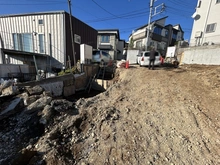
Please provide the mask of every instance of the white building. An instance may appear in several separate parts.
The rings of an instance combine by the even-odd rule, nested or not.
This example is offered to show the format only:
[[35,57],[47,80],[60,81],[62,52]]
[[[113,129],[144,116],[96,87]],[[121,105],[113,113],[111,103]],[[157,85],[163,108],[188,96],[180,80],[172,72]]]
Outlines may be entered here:
[[[172,24],[165,25],[165,23],[167,16],[160,19],[154,21],[149,24],[151,25],[145,25],[135,30],[129,37],[130,49],[131,47],[131,42],[132,44],[132,48],[140,50],[148,50],[153,46],[163,54],[165,54],[166,50],[168,46],[173,46],[179,41],[183,41],[184,32],[179,24],[173,26]],[[150,36],[147,43],[147,29],[150,29]]]
[[[42,12],[22,14],[8,15],[0,15],[0,64],[27,64],[31,68],[37,66],[36,71],[37,69],[44,70],[50,70],[54,68],[61,69],[63,65],[67,65],[71,62],[72,66],[80,57],[80,43],[87,44],[95,48],[97,47],[97,30],[94,29],[73,16],[71,18],[72,27],[72,31],[74,35],[74,43],[72,43],[70,23],[70,18],[68,13],[64,11],[52,11],[50,12]],[[74,45],[74,54],[73,52],[72,45]]]
[[194,20],[194,22],[191,37],[190,42],[190,46],[208,45],[215,44],[220,44],[220,21],[219,17],[220,13],[220,0],[198,0],[198,1],[195,13],[191,16]]

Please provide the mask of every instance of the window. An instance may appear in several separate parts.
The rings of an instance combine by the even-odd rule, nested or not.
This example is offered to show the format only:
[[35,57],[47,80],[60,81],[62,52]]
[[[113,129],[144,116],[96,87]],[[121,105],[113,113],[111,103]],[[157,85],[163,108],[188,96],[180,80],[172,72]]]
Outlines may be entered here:
[[43,25],[43,19],[39,19],[38,22],[39,25]]
[[32,33],[22,33],[20,34],[16,33],[11,34],[13,35],[13,39],[14,49],[17,50],[31,52],[33,52],[33,42]]
[[102,55],[108,57],[106,58],[111,58],[110,54],[106,52],[102,51]]
[[108,35],[104,35],[106,36],[101,36],[101,43],[110,43],[110,36]]
[[[145,52],[144,56],[147,57],[149,57],[150,56],[150,52]],[[159,56],[159,53],[157,52],[155,52],[155,56]]]
[[165,37],[168,38],[168,35],[169,33],[166,29],[165,33]]
[[162,29],[163,28],[157,27],[154,28],[154,33],[155,33],[159,35],[161,35]]
[[173,33],[172,38],[173,39],[175,39],[176,41],[177,37],[177,34]]
[[14,49],[17,50],[22,50],[21,45],[22,41],[21,40],[21,34],[17,34],[16,33],[12,34],[13,36],[13,41]]
[[150,55],[150,53],[149,52],[145,52],[144,56],[147,57],[151,56]]
[[76,34],[74,34],[74,39],[75,43],[81,44],[81,36],[80,36]]
[[206,28],[206,33],[210,33],[215,31],[216,23],[212,23],[214,24],[208,24]]
[[198,1],[197,8],[200,8],[201,6],[201,1],[202,0]]
[[39,49],[40,53],[45,53],[44,39],[44,34],[38,34],[39,40]]

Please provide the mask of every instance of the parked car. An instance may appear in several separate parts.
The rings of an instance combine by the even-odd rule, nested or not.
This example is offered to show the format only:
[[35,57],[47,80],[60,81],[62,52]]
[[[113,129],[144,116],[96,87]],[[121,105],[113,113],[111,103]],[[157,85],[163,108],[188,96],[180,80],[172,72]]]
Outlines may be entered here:
[[140,54],[138,54],[136,59],[136,63],[139,64],[140,64],[140,62],[142,55]]
[[100,63],[102,61],[106,63],[109,63],[112,59],[111,55],[108,53],[104,51],[100,50],[95,50],[93,51],[92,60],[93,62]]
[[[150,55],[150,51],[143,51],[145,52],[141,52],[141,55],[139,65],[142,66],[148,66],[149,64]],[[156,52],[155,62],[154,65],[156,66],[160,66],[161,64],[161,59],[160,61],[161,57],[161,56],[159,52]]]

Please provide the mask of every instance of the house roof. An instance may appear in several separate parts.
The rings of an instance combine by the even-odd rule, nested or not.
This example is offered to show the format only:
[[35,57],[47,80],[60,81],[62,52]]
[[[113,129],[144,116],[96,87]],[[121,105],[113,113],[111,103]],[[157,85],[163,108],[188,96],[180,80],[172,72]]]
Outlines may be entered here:
[[110,33],[108,34],[115,33],[117,36],[119,40],[120,38],[119,29],[97,29],[98,33],[98,34],[103,33],[107,34]]
[[183,32],[182,28],[181,28],[180,24],[177,24],[172,27],[178,26],[180,31]]
[[[172,27],[172,29],[176,29],[174,30],[179,31],[184,32],[181,27],[180,24],[172,25],[173,24],[169,24],[165,26],[165,28]],[[178,26],[178,29],[173,28],[176,26]]]
[[53,14],[62,13],[66,13],[66,11],[62,10],[60,11],[53,11],[39,12],[25,13],[15,14],[1,15],[0,14],[0,18],[3,17],[11,17],[20,16],[35,15],[40,15]]
[[[157,20],[152,21],[150,24],[154,22],[158,22],[159,21],[167,18],[168,16],[161,18]],[[137,30],[141,29],[149,25],[147,24],[144,25],[136,29]]]

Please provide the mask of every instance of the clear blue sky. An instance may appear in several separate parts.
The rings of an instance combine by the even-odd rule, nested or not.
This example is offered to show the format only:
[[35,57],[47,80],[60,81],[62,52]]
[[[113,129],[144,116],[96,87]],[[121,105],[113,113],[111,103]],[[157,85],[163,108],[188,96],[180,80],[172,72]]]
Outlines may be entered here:
[[[120,34],[120,38],[127,41],[129,36],[135,29],[148,23],[149,10],[149,6],[150,0],[71,0],[72,5],[71,7],[72,11],[72,15],[76,17],[90,26],[96,29],[119,29]],[[161,5],[159,4],[164,3],[166,7],[164,12],[153,17],[151,21],[167,16],[166,24],[171,24],[173,25],[180,24],[184,32],[184,39],[189,41],[193,22],[191,16],[195,11],[197,0],[155,0],[154,6]],[[0,15],[15,14],[37,12],[51,11],[64,10],[69,12],[68,4],[68,0],[0,0]]]

